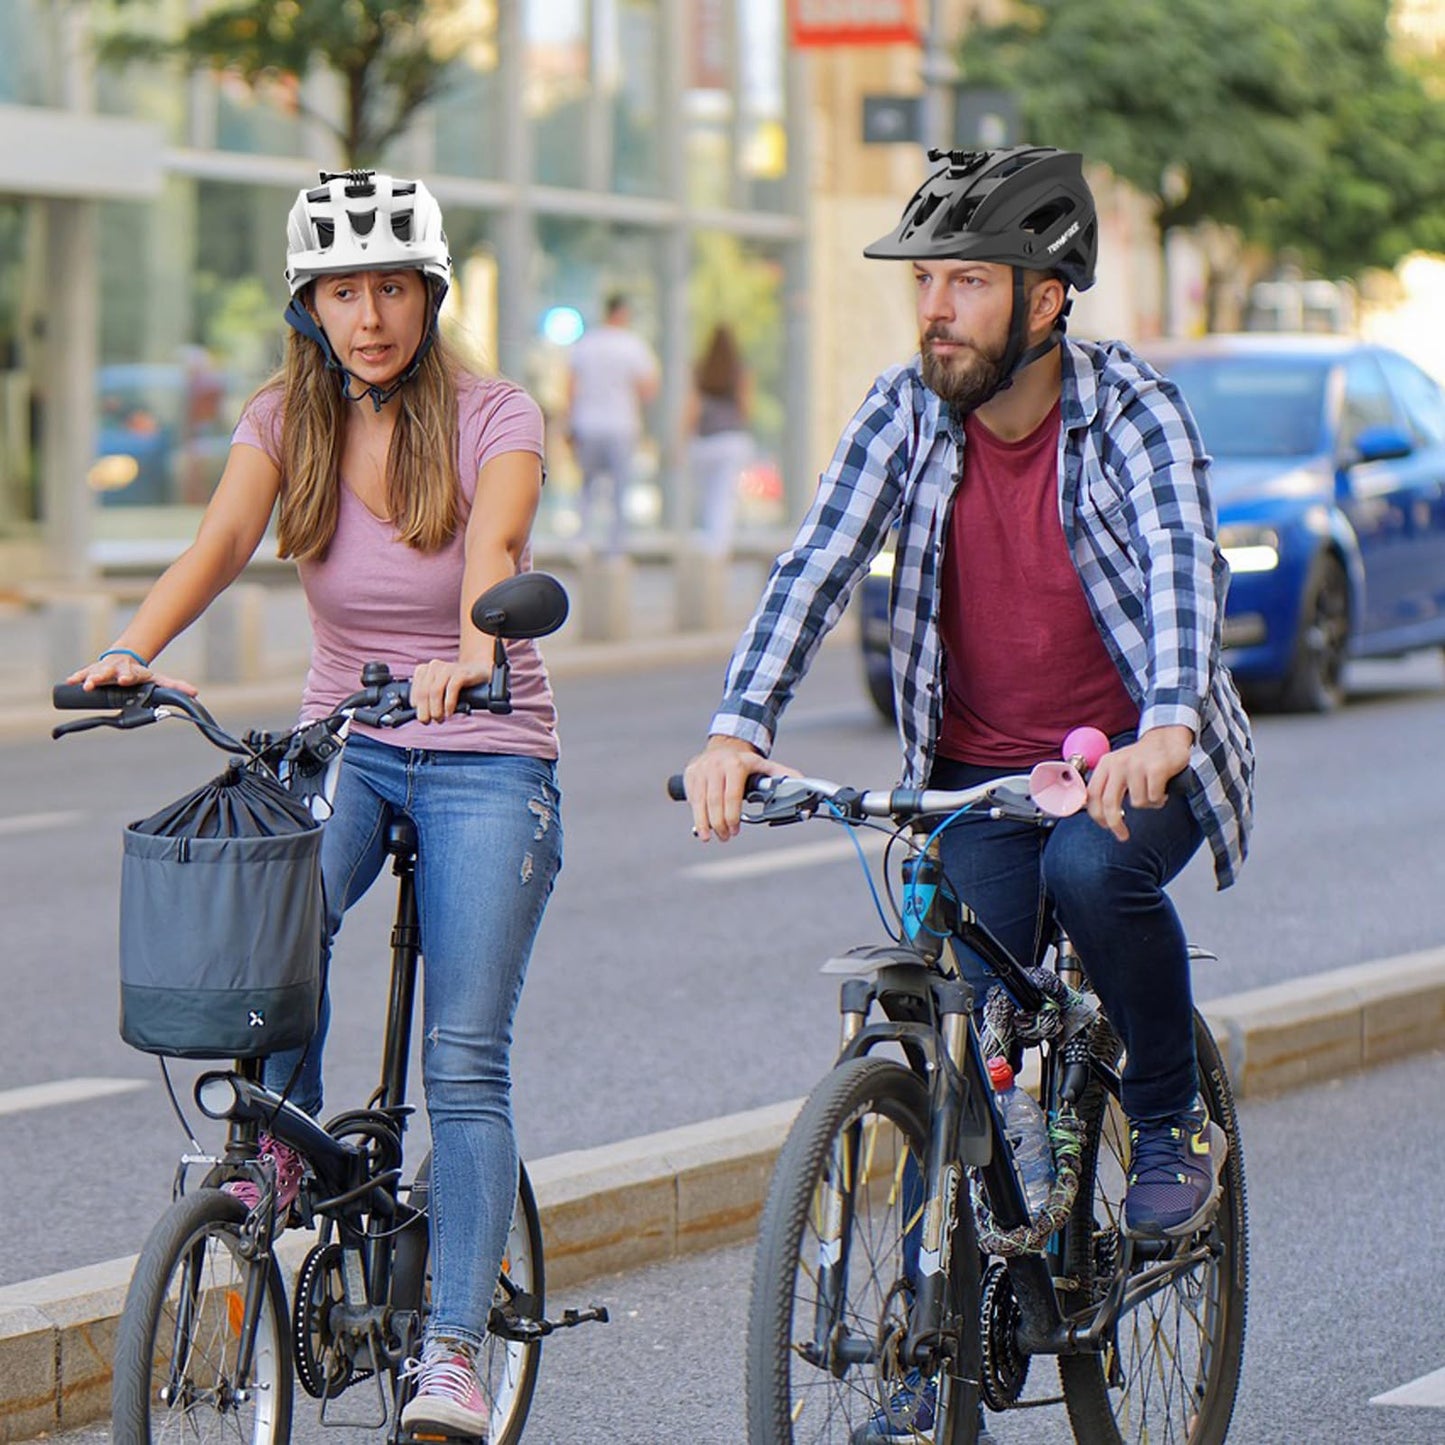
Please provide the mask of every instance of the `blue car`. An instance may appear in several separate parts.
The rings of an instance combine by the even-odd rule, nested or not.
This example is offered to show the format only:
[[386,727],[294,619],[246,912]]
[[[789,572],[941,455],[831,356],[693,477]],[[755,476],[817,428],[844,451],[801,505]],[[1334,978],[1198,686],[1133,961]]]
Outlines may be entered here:
[[[1225,616],[1225,658],[1251,707],[1325,713],[1343,701],[1343,667],[1349,657],[1390,656],[1445,645],[1445,391],[1424,372],[1396,351],[1343,337],[1252,333],[1151,345],[1147,358],[1177,383],[1193,411],[1212,459],[1211,483],[1231,578]],[[893,713],[887,651],[888,562],[882,562],[860,589],[863,652],[870,693],[886,717]]]

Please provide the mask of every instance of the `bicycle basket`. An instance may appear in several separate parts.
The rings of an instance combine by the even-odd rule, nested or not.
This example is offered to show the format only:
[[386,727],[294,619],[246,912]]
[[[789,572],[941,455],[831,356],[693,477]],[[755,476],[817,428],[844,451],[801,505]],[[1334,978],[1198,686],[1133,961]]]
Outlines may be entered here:
[[120,921],[121,1035],[126,1043],[148,1053],[202,1060],[262,1056],[305,1044],[315,1031],[321,991],[324,913],[320,867],[321,828],[307,809],[273,780],[234,765],[208,784],[124,831]]

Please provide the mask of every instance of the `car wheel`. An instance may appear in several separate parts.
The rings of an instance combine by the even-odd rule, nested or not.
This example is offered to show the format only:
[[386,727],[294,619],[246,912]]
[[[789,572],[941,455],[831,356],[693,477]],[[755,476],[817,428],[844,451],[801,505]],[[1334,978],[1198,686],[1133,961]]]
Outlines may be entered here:
[[884,673],[868,668],[865,672],[867,688],[873,703],[883,720],[891,724],[895,721],[895,703],[891,673]]
[[1280,704],[1285,711],[1323,713],[1334,710],[1344,699],[1343,672],[1348,647],[1350,603],[1349,584],[1343,566],[1333,553],[1322,553],[1314,562],[1306,584],[1299,631],[1291,663],[1281,689]]

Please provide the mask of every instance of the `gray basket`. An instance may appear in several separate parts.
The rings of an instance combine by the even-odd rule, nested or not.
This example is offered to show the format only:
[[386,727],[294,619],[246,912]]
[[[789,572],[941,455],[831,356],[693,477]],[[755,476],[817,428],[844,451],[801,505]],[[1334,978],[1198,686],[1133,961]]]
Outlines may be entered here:
[[276,836],[193,837],[160,836],[131,827],[125,831],[120,913],[121,1035],[127,1044],[149,1053],[197,1059],[243,1058],[267,1055],[305,1044],[315,1032],[322,982],[323,907],[320,868],[321,827],[312,825]]

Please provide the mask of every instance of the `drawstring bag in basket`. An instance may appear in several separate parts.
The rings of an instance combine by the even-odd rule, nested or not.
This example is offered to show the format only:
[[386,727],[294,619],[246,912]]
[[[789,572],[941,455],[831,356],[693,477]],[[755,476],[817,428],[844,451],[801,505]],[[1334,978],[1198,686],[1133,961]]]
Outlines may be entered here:
[[201,1059],[257,1057],[304,1045],[314,1034],[321,992],[324,913],[320,866],[321,827],[308,807],[268,776],[232,765],[223,775],[125,831],[120,918],[121,1036],[132,1047],[157,1055]]

